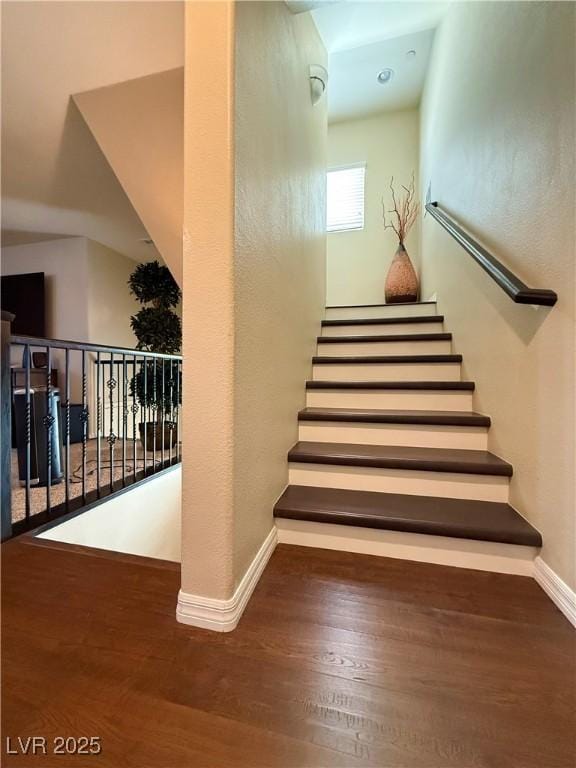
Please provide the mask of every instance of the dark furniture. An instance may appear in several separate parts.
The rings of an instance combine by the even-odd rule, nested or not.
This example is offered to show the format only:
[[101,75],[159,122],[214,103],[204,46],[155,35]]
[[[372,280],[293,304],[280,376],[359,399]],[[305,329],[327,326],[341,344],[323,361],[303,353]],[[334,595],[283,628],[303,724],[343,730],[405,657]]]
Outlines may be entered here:
[[[17,389],[26,387],[26,369],[13,367],[10,369],[11,381],[11,394]],[[41,368],[30,368],[30,386],[33,388],[45,387],[46,383],[46,370]],[[11,447],[16,449],[16,431],[14,413],[12,408],[12,424]],[[54,388],[58,386],[58,370],[53,368],[51,372],[51,384]]]
[[[31,485],[46,486],[50,475],[50,483],[54,485],[62,481],[63,476],[62,437],[62,423],[60,403],[60,391],[52,388],[48,398],[46,387],[30,389],[30,437],[29,480]],[[27,463],[26,418],[26,388],[18,388],[13,391],[13,397],[16,440],[18,456],[19,479],[23,486],[26,482]],[[50,415],[54,421],[47,436],[46,420]]]
[[[69,426],[70,432],[70,444],[81,443],[83,439],[83,427],[82,414],[83,408],[82,404],[73,404],[71,403],[69,407],[70,413],[70,422]],[[62,424],[65,425],[66,415],[66,408],[64,404],[61,404],[62,418]],[[89,419],[87,419],[87,432],[89,435]]]
[[[33,388],[46,386],[46,368],[30,368],[30,386]],[[22,388],[26,386],[26,368],[11,368],[12,380],[12,390],[18,388]],[[58,388],[58,370],[52,367],[51,374],[51,385]]]
[[19,334],[40,337],[44,337],[46,333],[45,314],[45,276],[43,272],[25,274],[7,275],[1,276],[1,301],[2,309],[14,315],[11,332],[15,334]]

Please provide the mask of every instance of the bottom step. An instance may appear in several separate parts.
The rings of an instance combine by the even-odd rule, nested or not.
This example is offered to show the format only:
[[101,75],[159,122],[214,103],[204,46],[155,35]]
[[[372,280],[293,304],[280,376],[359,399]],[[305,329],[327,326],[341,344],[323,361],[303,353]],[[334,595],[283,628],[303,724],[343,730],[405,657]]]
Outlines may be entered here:
[[534,561],[539,552],[538,548],[507,544],[392,531],[277,518],[278,543],[349,552],[492,572],[525,576],[534,576]]
[[280,542],[422,561],[469,568],[527,575],[532,575],[532,562],[542,542],[540,534],[508,504],[491,502],[292,485],[287,488],[275,506],[274,511]]

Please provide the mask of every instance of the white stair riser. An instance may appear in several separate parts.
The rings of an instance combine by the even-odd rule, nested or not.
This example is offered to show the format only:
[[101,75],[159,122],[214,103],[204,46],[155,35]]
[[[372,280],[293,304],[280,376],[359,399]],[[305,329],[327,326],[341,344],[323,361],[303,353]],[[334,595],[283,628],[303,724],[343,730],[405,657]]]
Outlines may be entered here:
[[473,391],[443,391],[437,390],[425,391],[413,390],[347,390],[307,390],[306,397],[306,407],[377,409],[420,410],[459,411],[471,411],[473,407]]
[[356,364],[352,363],[344,364],[327,364],[313,364],[312,375],[313,380],[324,381],[444,381],[459,381],[461,377],[461,363],[412,363]]
[[277,518],[276,522],[279,543],[320,548],[444,565],[492,572],[532,576],[534,569],[534,560],[538,552],[536,548],[503,543],[479,541],[404,532],[371,529],[333,524]]
[[364,336],[381,335],[403,335],[411,333],[439,333],[443,332],[443,323],[439,322],[429,323],[430,322],[405,323],[358,325],[348,325],[322,326],[321,336],[356,336],[360,335]]
[[403,317],[426,316],[437,315],[436,303],[416,305],[393,305],[375,306],[357,307],[327,308],[325,318],[333,320],[364,319],[370,319],[386,317]]
[[466,474],[417,470],[390,469],[289,462],[289,484],[319,487],[441,497],[501,502],[508,503],[509,478],[498,476]]
[[299,441],[379,445],[460,449],[467,450],[487,450],[487,427],[466,427],[435,425],[409,425],[314,421],[300,421],[298,434]]
[[433,354],[450,354],[452,350],[451,340],[427,340],[425,341],[401,341],[379,342],[355,342],[333,343],[318,343],[316,353],[320,356],[325,356],[394,355]]

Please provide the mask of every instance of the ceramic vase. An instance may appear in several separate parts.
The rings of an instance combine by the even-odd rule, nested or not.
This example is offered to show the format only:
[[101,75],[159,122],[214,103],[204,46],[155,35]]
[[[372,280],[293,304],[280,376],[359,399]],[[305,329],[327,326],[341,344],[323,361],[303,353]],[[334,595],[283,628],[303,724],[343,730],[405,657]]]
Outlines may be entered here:
[[410,259],[403,244],[404,243],[400,243],[394,257],[388,272],[385,283],[385,297],[386,303],[401,303],[418,301],[419,295],[419,285],[418,278]]

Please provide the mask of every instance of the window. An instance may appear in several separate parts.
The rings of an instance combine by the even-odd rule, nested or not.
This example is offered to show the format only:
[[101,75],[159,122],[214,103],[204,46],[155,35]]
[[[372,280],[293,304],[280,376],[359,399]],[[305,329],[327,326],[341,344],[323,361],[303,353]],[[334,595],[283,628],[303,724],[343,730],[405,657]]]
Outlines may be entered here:
[[333,232],[360,229],[364,228],[364,196],[365,164],[329,170],[327,176],[327,232]]

